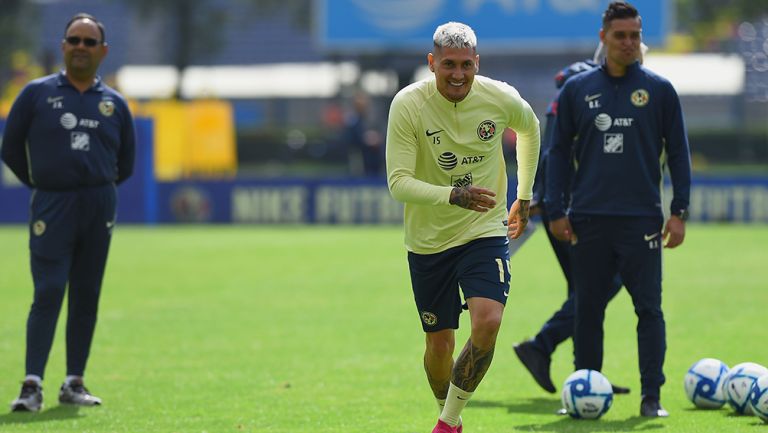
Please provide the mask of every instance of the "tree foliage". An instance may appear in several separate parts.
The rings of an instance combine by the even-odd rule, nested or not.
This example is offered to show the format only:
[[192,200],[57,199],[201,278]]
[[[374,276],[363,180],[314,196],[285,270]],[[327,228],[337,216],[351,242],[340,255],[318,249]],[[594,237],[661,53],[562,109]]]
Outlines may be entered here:
[[0,40],[7,42],[0,44],[0,90],[8,80],[11,72],[13,53],[19,50],[27,50],[31,48],[32,42],[26,25],[33,11],[28,1],[22,0],[2,0],[2,6],[0,6]]
[[676,31],[690,34],[694,40],[694,48],[704,50],[718,46],[733,36],[734,28],[744,21],[755,23],[759,21],[768,20],[768,0],[674,0],[675,6]]

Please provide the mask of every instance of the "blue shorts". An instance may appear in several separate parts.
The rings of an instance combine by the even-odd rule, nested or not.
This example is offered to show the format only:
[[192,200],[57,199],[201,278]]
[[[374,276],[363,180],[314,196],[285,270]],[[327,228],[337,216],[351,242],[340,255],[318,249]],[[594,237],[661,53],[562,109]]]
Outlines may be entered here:
[[510,278],[508,241],[506,237],[479,238],[461,246],[454,247],[442,252],[433,254],[425,254],[407,253],[414,296],[424,332],[431,332],[447,329],[457,329],[462,308],[460,289],[465,298],[478,297],[493,299],[505,305],[508,295]]

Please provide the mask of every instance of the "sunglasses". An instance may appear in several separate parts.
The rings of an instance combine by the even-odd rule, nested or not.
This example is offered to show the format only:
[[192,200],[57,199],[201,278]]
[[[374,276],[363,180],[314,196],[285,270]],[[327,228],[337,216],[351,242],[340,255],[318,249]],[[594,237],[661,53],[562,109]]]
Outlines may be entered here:
[[94,47],[101,43],[96,39],[87,37],[83,38],[76,36],[65,37],[65,41],[69,44],[73,46],[78,46],[81,42],[87,47]]

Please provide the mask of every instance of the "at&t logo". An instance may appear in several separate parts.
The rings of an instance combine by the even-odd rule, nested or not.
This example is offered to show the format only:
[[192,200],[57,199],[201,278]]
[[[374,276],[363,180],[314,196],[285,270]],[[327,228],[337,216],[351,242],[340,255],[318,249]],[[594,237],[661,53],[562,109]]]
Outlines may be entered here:
[[441,168],[445,170],[451,170],[457,166],[458,162],[458,158],[454,153],[450,152],[445,152],[440,155],[438,159],[438,163]]

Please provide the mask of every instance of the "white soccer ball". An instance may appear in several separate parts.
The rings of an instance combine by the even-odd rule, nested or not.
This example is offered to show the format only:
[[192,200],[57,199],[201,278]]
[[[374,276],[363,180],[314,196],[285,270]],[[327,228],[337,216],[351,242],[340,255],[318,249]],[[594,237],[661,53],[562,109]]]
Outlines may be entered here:
[[579,418],[594,419],[598,418],[608,411],[611,406],[613,399],[613,393],[611,384],[606,377],[599,372],[594,370],[582,369],[571,374],[564,382],[562,393],[562,402],[564,407],[569,415],[574,418]]
[[727,375],[725,384],[726,398],[729,404],[737,414],[753,415],[752,408],[749,403],[749,398],[752,386],[757,379],[762,376],[768,374],[768,369],[761,365],[749,362],[745,362],[737,365],[732,368]]
[[688,398],[697,408],[713,409],[722,407],[726,403],[726,399],[724,389],[724,383],[729,370],[728,366],[719,360],[711,358],[704,358],[692,365],[685,376],[684,381],[685,392]]
[[768,375],[763,375],[754,382],[750,396],[750,404],[752,412],[768,424]]

